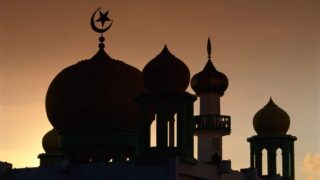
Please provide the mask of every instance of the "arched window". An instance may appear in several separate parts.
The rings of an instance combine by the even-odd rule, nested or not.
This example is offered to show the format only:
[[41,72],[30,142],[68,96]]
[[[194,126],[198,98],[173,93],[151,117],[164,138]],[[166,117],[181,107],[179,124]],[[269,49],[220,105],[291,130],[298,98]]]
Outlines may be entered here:
[[267,175],[268,173],[268,164],[267,151],[268,150],[264,149],[262,151],[262,175]]
[[278,148],[276,152],[276,166],[277,170],[276,168],[276,173],[280,175],[281,176],[283,175],[282,166],[283,168],[282,159],[282,152],[281,148]]
[[157,145],[156,138],[157,140],[157,115],[155,115],[155,118],[152,122],[150,128],[150,147],[156,147]]
[[197,159],[198,159],[198,136],[194,135],[194,158]]

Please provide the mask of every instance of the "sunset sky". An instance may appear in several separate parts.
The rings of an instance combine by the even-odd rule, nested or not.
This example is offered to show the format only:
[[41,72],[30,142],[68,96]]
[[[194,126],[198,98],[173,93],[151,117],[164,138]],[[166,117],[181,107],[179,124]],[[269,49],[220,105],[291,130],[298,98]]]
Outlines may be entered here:
[[[232,169],[249,168],[249,145],[245,139],[255,134],[252,124],[252,119],[255,113],[266,104],[271,95],[275,103],[287,111],[291,118],[291,125],[288,133],[298,137],[295,145],[296,153],[296,180],[320,180],[320,0],[104,0],[80,0],[76,1],[66,0],[45,1],[41,0],[0,0],[0,161],[12,162],[15,167],[27,167],[38,166],[39,162],[37,155],[43,152],[41,141],[44,134],[52,128],[46,116],[44,103],[47,89],[53,78],[64,68],[81,60],[91,58],[98,49],[98,34],[92,31],[89,22],[92,13],[99,7],[110,11],[109,15],[114,21],[113,26],[106,34],[106,50],[111,57],[121,60],[142,70],[145,64],[161,51],[165,43],[171,52],[188,66],[192,75],[202,70],[207,60],[206,44],[209,35],[213,44],[213,62],[217,69],[225,73],[229,79],[229,87],[221,100],[223,114],[232,116],[232,134],[223,139],[224,147],[224,159],[232,159]],[[195,114],[199,114],[199,102],[195,103]],[[189,86],[188,92],[194,93]]]

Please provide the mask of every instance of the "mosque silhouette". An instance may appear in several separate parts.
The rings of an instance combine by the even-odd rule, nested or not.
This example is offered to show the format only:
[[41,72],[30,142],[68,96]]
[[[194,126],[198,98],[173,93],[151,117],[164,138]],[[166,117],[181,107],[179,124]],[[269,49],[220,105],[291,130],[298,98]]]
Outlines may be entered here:
[[[42,143],[45,152],[39,155],[40,167],[13,169],[10,163],[0,162],[0,180],[67,180],[71,179],[80,180],[150,180],[277,180],[294,180],[295,171],[294,164],[294,142],[297,138],[286,133],[290,125],[290,119],[288,114],[274,103],[271,97],[267,104],[254,115],[253,126],[257,134],[247,139],[250,144],[250,167],[235,171],[231,169],[231,160],[223,160],[222,137],[231,134],[231,117],[220,113],[220,100],[227,88],[229,83],[227,76],[223,73],[218,71],[211,60],[211,43],[209,38],[207,44],[208,60],[203,70],[193,76],[190,83],[190,73],[187,66],[170,52],[166,45],[157,56],[146,64],[142,71],[121,61],[111,58],[104,50],[104,40],[103,33],[110,29],[113,21],[108,17],[108,11],[104,13],[99,7],[93,14],[91,18],[92,29],[101,35],[99,39],[99,51],[90,59],[81,61],[62,70],[53,80],[48,89],[45,102],[47,115],[53,129],[43,136]],[[267,173],[263,174],[262,150],[267,150]],[[200,115],[194,115],[193,102],[200,98]],[[155,145],[151,144],[151,124],[155,124],[156,138]],[[277,170],[277,149],[281,149],[282,169]],[[185,91],[190,84],[196,95],[191,94]],[[198,147],[198,159],[194,158],[194,146]],[[198,143],[194,144],[194,135],[198,136]],[[95,23],[101,23],[101,28],[97,27]],[[101,17],[96,19],[97,12]]]

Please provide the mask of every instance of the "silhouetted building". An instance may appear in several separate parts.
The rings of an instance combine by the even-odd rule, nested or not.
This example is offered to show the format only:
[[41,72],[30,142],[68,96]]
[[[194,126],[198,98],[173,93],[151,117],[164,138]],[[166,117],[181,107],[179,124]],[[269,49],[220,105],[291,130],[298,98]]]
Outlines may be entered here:
[[200,115],[195,117],[195,131],[198,138],[198,160],[202,162],[210,162],[214,158],[215,160],[222,159],[222,136],[230,135],[231,129],[231,120],[230,116],[221,115],[220,110],[220,97],[224,95],[224,93],[228,86],[228,79],[225,74],[222,73],[217,70],[216,69],[211,60],[211,43],[209,38],[208,40],[207,47],[208,55],[208,59],[207,63],[202,71],[193,76],[191,81],[191,85],[192,89],[196,92],[200,99]]
[[[108,12],[104,13],[99,9],[92,15],[91,22],[92,29],[101,34],[98,52],[91,59],[81,61],[62,70],[53,80],[48,89],[46,97],[46,110],[48,118],[54,128],[43,137],[42,144],[45,152],[39,155],[40,167],[13,169],[11,164],[0,162],[0,180],[57,180],[78,179],[85,180],[89,179],[132,180],[217,180],[242,180],[277,179],[294,180],[294,152],[293,143],[296,138],[285,134],[289,127],[289,116],[271,101],[255,115],[253,122],[257,135],[249,138],[251,155],[251,166],[238,172],[231,169],[231,160],[223,160],[222,137],[231,134],[231,116],[221,115],[220,108],[220,100],[228,86],[228,79],[226,75],[216,69],[211,59],[211,43],[209,38],[207,46],[208,61],[203,70],[192,77],[191,86],[197,95],[191,94],[185,91],[190,82],[190,73],[187,66],[170,52],[166,45],[162,52],[149,62],[142,71],[121,61],[111,58],[104,50],[104,40],[103,33],[111,27],[113,21],[108,18]],[[276,169],[275,152],[276,148],[281,148],[283,153],[283,176],[277,175]],[[268,175],[262,176],[262,170],[261,149],[268,149]],[[200,115],[195,116],[193,110],[193,104],[198,95],[200,99]],[[155,146],[151,145],[151,124],[156,124]],[[194,158],[194,135],[198,136],[198,159]],[[95,22],[101,22],[102,28],[96,26]],[[100,18],[96,20],[94,15],[99,12]],[[109,25],[104,27],[109,20]]]
[[[295,179],[294,166],[294,141],[298,139],[293,136],[285,134],[289,130],[290,123],[290,119],[288,114],[282,109],[275,104],[270,97],[270,100],[266,106],[265,106],[255,114],[253,121],[254,128],[257,133],[258,134],[247,139],[250,144],[250,166],[258,169],[258,175],[262,177],[262,152],[265,148],[267,152],[267,173],[268,174],[264,175],[268,177],[277,175],[277,160],[276,162],[277,155],[283,157],[281,158],[282,164],[282,179],[287,180],[291,180]],[[282,154],[277,154],[277,149],[280,149]]]

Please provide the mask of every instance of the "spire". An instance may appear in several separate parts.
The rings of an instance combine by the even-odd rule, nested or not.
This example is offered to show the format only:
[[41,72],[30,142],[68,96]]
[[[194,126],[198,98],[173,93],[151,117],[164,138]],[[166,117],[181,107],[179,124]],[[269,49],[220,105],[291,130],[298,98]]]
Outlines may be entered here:
[[166,44],[165,44],[163,49],[162,49],[161,53],[170,53],[171,54]]
[[[109,11],[108,11],[104,13],[102,12],[100,6],[93,14],[91,18],[91,27],[95,32],[100,33],[99,42],[99,47],[100,49],[104,49],[105,45],[104,44],[105,39],[103,35],[103,33],[107,31],[111,28],[113,21],[108,16]],[[111,22],[108,26],[104,28],[104,23],[108,21],[112,21]],[[95,20],[95,16],[98,11],[100,16],[99,19]],[[100,22],[101,24],[101,28],[98,28],[95,23],[97,22]]]
[[208,38],[207,45],[208,60],[203,70],[200,72],[194,75],[191,80],[191,86],[194,91],[198,94],[203,93],[217,93],[221,95],[219,96],[223,96],[225,90],[227,89],[228,85],[228,79],[226,75],[221,72],[218,71],[215,67],[211,60],[211,54],[212,48],[210,38]]
[[207,46],[208,58],[211,59],[211,44],[210,37],[209,37],[207,42]]
[[268,104],[269,103],[274,103],[272,97],[273,96],[270,96]]
[[267,104],[265,105],[268,106],[273,106],[278,107],[278,104],[277,106],[270,95],[270,98]]

